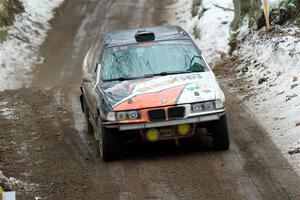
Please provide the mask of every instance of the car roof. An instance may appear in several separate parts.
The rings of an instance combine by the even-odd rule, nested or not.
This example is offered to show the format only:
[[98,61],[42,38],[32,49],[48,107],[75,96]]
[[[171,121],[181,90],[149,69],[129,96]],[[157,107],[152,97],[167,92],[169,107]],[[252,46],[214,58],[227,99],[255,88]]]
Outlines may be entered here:
[[154,27],[150,27],[134,29],[130,29],[116,32],[108,33],[101,35],[102,41],[104,42],[105,46],[109,47],[122,45],[131,44],[137,43],[135,36],[137,33],[142,32],[149,32],[154,33],[155,37],[154,41],[178,40],[190,40],[190,38],[188,35],[181,27],[177,26],[156,26]]

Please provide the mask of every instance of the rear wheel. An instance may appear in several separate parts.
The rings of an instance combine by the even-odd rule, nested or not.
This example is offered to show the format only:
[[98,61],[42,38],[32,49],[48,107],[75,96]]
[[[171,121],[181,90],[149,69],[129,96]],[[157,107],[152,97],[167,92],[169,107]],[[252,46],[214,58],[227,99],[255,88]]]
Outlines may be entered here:
[[218,121],[214,121],[209,125],[208,132],[212,134],[212,136],[214,143],[214,148],[217,150],[228,150],[230,145],[229,135],[228,122],[227,116],[225,113]]
[[102,126],[102,122],[99,116],[98,123],[99,141],[98,140],[99,146],[100,155],[103,161],[113,161],[116,157],[118,149],[119,144],[118,141],[117,130],[113,129],[109,129]]
[[87,130],[88,134],[91,134],[89,135],[93,134],[93,127],[90,121],[89,110],[89,109],[86,102],[85,98],[83,98],[83,103],[85,118],[87,125]]

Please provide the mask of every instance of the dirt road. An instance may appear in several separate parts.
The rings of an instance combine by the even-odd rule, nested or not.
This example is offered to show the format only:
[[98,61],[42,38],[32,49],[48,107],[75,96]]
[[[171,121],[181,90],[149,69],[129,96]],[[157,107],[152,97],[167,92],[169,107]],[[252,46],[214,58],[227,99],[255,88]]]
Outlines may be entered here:
[[[53,27],[42,49],[42,54],[45,58],[45,63],[38,67],[33,83],[34,87],[15,91],[0,92],[0,110],[6,109],[0,113],[0,169],[9,177],[11,176],[21,181],[14,186],[19,199],[33,199],[37,197],[44,199],[137,199],[300,199],[300,180],[261,127],[243,106],[233,93],[227,92],[227,101],[230,121],[231,147],[228,152],[217,152],[210,150],[211,142],[209,136],[199,136],[177,147],[173,141],[153,144],[143,144],[136,142],[124,145],[121,159],[111,163],[104,163],[99,159],[97,145],[93,138],[87,135],[85,123],[78,99],[79,91],[78,86],[83,55],[99,31],[109,31],[129,27],[155,25],[164,23],[167,1],[153,0],[103,0],[99,1],[69,0],[58,10],[58,14],[52,23]],[[220,68],[217,75],[224,77],[221,81],[226,83],[226,74]]]

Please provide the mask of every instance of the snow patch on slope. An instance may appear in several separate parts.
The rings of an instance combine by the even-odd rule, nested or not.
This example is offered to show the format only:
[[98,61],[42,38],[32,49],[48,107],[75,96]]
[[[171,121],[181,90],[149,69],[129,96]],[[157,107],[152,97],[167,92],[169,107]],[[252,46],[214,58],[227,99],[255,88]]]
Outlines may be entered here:
[[176,11],[175,13],[170,13],[173,17],[173,21],[170,22],[173,24],[177,24],[181,26],[195,39],[196,43],[203,53],[208,63],[214,64],[220,60],[223,54],[227,54],[230,48],[228,44],[230,35],[230,24],[233,19],[234,15],[233,8],[233,4],[232,0],[221,0],[217,1],[211,0],[203,0],[202,4],[200,5],[199,10],[196,16],[192,18],[192,11],[193,1],[189,0],[178,0],[175,4],[170,7],[171,12]]
[[21,188],[26,190],[27,191],[31,191],[40,186],[37,184],[26,182],[19,180],[13,177],[9,177],[9,178],[3,174],[3,173],[0,169],[0,183],[7,186],[8,188],[12,189]]
[[239,66],[240,72],[238,75],[244,78],[249,84],[250,91],[249,98],[246,104],[249,109],[259,120],[268,132],[275,143],[279,148],[287,159],[300,175],[300,84],[300,29],[294,27],[288,28],[276,27],[271,33],[267,34],[264,29],[257,32],[247,37],[240,47],[238,51],[234,52],[238,57],[244,60],[244,64]]
[[[248,98],[246,105],[250,111],[254,114],[269,133],[272,139],[300,176],[300,38],[300,30],[294,27],[286,28],[276,27],[272,33],[268,34],[263,29],[247,37],[250,33],[248,28],[249,20],[246,16],[239,30],[238,40],[244,40],[238,50],[234,52],[235,56],[244,61],[239,67],[240,73],[236,75],[243,78],[250,84],[242,86],[249,89]],[[190,35],[196,39],[196,43],[200,48],[210,64],[216,63],[229,49],[228,43],[230,28],[230,23],[234,17],[232,0],[226,0],[215,1],[211,0],[203,0],[202,4],[199,8],[197,16],[192,17],[193,0],[177,0],[174,4],[170,6],[170,14],[173,19],[172,24],[178,24],[188,31]],[[275,7],[282,0],[271,0],[271,7]]]
[[277,4],[281,1],[279,0],[270,0],[270,6],[271,8],[277,5],[279,5]]
[[8,32],[6,41],[0,44],[0,90],[21,88],[23,86],[27,84],[31,77],[32,67],[37,64],[43,62],[43,58],[39,54],[39,48],[46,38],[47,32],[50,28],[49,20],[53,18],[54,10],[62,4],[64,0],[20,0],[24,6],[25,12],[18,14],[12,27]]

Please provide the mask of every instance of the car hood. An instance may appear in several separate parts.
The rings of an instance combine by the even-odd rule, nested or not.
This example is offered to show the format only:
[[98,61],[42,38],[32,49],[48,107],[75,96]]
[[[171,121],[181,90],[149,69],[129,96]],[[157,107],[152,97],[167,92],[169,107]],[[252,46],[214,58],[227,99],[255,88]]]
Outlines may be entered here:
[[216,94],[215,77],[209,72],[204,72],[200,73],[195,73],[161,76],[150,78],[122,81],[104,82],[97,87],[103,99],[114,111],[129,110],[141,109],[155,107],[167,106],[197,102],[202,101],[214,100]]

